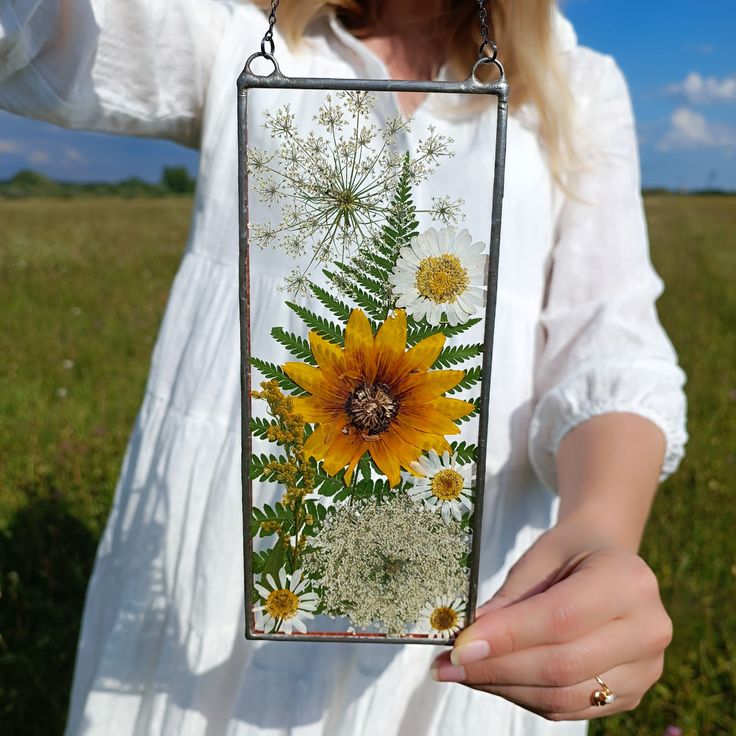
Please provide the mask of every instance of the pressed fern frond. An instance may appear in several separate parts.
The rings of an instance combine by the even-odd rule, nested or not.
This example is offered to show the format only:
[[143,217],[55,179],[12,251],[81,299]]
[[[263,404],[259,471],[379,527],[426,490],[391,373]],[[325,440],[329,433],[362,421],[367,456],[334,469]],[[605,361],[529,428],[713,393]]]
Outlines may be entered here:
[[296,395],[302,395],[306,393],[305,391],[287,376],[281,368],[275,364],[265,361],[255,357],[250,357],[250,363],[268,379],[276,380],[281,388]]
[[307,327],[315,331],[315,332],[329,341],[342,346],[344,343],[344,332],[342,328],[303,306],[287,301],[286,305],[303,320]]
[[271,329],[271,336],[280,344],[287,348],[293,356],[312,365],[317,365],[312,353],[308,340],[287,331],[283,328],[278,326]]
[[467,370],[465,375],[457,385],[447,392],[448,395],[457,393],[462,390],[464,390],[476,385],[481,381],[482,375],[481,366],[476,366]]
[[343,322],[347,322],[350,316],[351,308],[338,299],[327,290],[313,283],[309,283],[312,292],[321,303],[338,319]]
[[445,368],[464,363],[468,360],[478,357],[483,353],[483,344],[475,344],[464,346],[445,346],[432,367],[439,368]]

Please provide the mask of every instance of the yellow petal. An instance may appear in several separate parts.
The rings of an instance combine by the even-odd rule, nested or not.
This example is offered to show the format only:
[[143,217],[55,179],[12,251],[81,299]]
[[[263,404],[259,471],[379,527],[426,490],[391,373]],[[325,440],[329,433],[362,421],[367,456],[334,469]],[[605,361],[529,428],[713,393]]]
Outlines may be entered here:
[[374,350],[374,339],[370,323],[363,311],[355,308],[351,313],[345,330],[345,369],[352,375],[358,375],[368,383],[373,383],[376,373]]
[[400,309],[396,311],[395,316],[387,318],[376,334],[375,343],[376,374],[379,380],[389,382],[394,368],[403,358],[406,344],[407,332],[406,314],[404,310]]
[[327,401],[320,397],[312,396],[303,396],[301,397],[292,397],[293,406],[295,413],[301,415],[304,420],[309,423],[319,423],[336,421],[341,418],[344,418],[343,426],[347,422],[342,405]]
[[343,350],[338,346],[329,342],[313,331],[309,331],[308,337],[311,350],[320,368],[324,371],[340,375],[344,370],[344,361]]
[[297,384],[312,395],[319,396],[326,400],[339,404],[344,401],[345,393],[342,385],[328,382],[319,368],[302,363],[294,362],[287,362],[282,367],[285,373]]
[[306,458],[313,457],[318,460],[323,459],[328,449],[334,438],[335,428],[328,425],[319,425],[306,440],[303,449]]
[[368,449],[374,461],[378,467],[388,479],[391,487],[398,485],[401,479],[400,466],[397,460],[387,448],[381,439],[367,444]]
[[345,485],[349,486],[351,483],[354,470],[357,464],[366,452],[365,442],[361,442],[353,457],[348,464],[344,478]]
[[402,373],[409,373],[413,371],[427,371],[436,361],[445,343],[445,335],[441,333],[436,333],[418,343],[406,352],[401,363],[401,369]]
[[402,403],[421,404],[431,401],[455,386],[461,381],[465,374],[464,370],[442,370],[416,374],[408,374],[397,387],[398,396]]
[[351,461],[361,445],[365,443],[357,432],[352,432],[348,434],[342,432],[338,432],[326,453],[322,467],[330,476],[334,475],[342,469]]
[[391,430],[398,434],[403,440],[425,452],[435,448],[437,435],[431,434],[425,431],[421,431],[394,421],[391,426]]
[[459,428],[446,416],[428,406],[414,409],[403,407],[394,421],[404,426],[427,433],[440,435],[457,434],[460,432]]
[[476,408],[475,404],[462,400],[444,397],[441,397],[430,402],[430,406],[451,419],[458,419],[474,412]]
[[380,436],[387,449],[396,459],[402,466],[408,469],[411,462],[416,460],[422,455],[422,450],[418,447],[404,440],[398,432],[393,431],[393,427]]

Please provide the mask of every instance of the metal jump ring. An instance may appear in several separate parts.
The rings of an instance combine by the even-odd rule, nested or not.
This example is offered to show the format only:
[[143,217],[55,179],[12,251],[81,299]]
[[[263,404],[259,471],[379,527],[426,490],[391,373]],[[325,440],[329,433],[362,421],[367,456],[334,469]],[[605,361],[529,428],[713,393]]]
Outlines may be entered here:
[[[262,40],[260,46],[262,55],[270,57],[275,53],[275,43],[273,39],[273,35],[267,32],[267,33]],[[270,46],[270,50],[266,51],[266,46],[267,42]]]
[[[489,40],[484,40],[480,46],[479,51],[479,58],[486,58],[493,63],[497,58],[498,54],[498,50],[497,45],[495,41]],[[486,55],[485,51],[488,46],[492,47],[492,55]]]
[[[245,66],[245,72],[255,76],[259,76],[263,77],[268,76],[280,76],[281,72],[276,58],[271,54],[264,51],[253,53],[247,60]],[[252,62],[258,58],[263,58],[271,62],[274,68],[268,75],[264,74],[256,74],[251,69]]]

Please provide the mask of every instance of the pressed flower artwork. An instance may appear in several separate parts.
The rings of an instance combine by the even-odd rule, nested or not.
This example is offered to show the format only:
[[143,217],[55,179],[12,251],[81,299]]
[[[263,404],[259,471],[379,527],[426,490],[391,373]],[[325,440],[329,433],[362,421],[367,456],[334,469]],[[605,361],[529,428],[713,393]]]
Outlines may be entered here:
[[248,304],[247,433],[246,571],[248,636],[275,638],[315,637],[447,643],[466,625],[473,599],[480,412],[489,262],[490,210],[486,229],[475,233],[467,223],[466,200],[473,191],[443,191],[443,172],[455,155],[456,143],[432,124],[391,112],[393,101],[385,92],[339,91],[294,95],[266,91],[249,102],[249,138],[246,150],[249,260],[244,271],[246,280],[266,278],[272,285],[272,304]]

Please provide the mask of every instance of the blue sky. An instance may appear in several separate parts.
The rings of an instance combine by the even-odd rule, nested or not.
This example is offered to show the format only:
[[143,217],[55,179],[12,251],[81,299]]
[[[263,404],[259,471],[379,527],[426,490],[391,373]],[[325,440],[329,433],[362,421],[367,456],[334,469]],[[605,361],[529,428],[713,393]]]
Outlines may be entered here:
[[[636,113],[640,135],[643,179],[645,185],[675,188],[700,188],[708,185],[736,189],[736,0],[659,0],[655,2],[624,0],[566,0],[562,8],[574,24],[581,43],[614,56],[628,78]],[[49,125],[0,113],[0,180],[28,167],[65,180],[116,180],[134,175],[157,181],[163,165],[187,165],[194,173],[197,165],[197,153],[165,142],[66,131]]]

